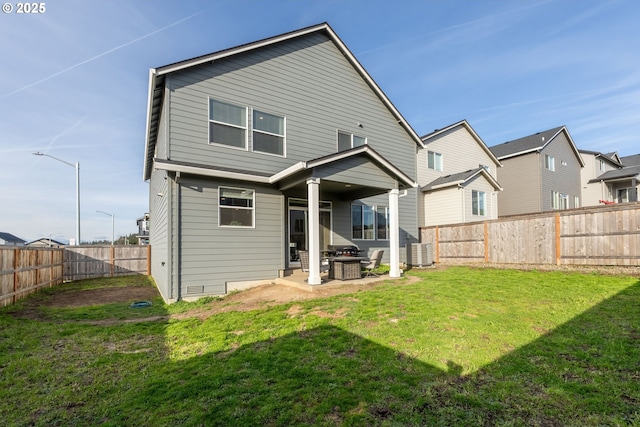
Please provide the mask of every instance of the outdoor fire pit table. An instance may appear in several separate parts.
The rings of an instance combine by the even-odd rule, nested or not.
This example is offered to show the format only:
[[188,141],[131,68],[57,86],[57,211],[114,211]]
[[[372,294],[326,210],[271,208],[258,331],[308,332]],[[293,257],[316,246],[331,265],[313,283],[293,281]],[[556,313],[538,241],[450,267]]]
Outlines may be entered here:
[[361,261],[367,261],[370,259],[365,257],[345,256],[329,258],[329,263],[330,267],[329,272],[329,279],[348,280],[361,278]]

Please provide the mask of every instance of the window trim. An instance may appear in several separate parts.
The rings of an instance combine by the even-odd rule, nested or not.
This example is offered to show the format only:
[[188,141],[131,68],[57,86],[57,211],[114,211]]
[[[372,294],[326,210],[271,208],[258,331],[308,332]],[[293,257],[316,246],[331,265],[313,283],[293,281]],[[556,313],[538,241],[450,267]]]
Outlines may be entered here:
[[[427,168],[436,171],[443,172],[444,168],[443,154],[435,151],[427,150]],[[434,167],[429,167],[430,159],[431,155],[433,155],[433,161]],[[439,162],[436,161],[436,159],[439,159]]]
[[[250,129],[249,122],[249,108],[246,106],[238,105],[234,103],[222,100],[209,96],[207,98],[208,112],[207,129],[208,135],[207,140],[209,145],[213,145],[243,151],[248,151],[249,145],[249,133]],[[211,101],[217,102],[244,109],[245,119],[245,127],[240,126],[233,124],[211,119]],[[210,123],[213,123],[238,129],[245,129],[244,147],[240,147],[218,142],[211,142],[211,130]]]
[[[486,217],[487,215],[486,192],[481,190],[472,190],[472,215],[475,216]],[[476,204],[474,207],[474,194],[476,200]]]
[[350,137],[350,149],[357,147],[358,146],[354,146],[354,139],[355,137],[360,138],[362,138],[365,142],[361,145],[368,145],[368,137],[363,136],[355,134],[354,133],[337,129],[336,134],[336,152],[344,151],[348,149],[342,150],[340,150],[339,144],[339,140],[340,134],[347,135]]
[[[238,187],[226,186],[223,185],[218,187],[218,227],[223,228],[250,229],[256,229],[256,189]],[[243,191],[252,191],[252,208],[238,207],[233,207],[225,206],[220,203],[221,193],[222,189],[236,190]],[[232,225],[222,224],[221,221],[222,217],[221,213],[221,209],[233,209],[252,210],[252,226],[236,225]]]
[[[250,108],[251,110],[251,152],[273,156],[282,158],[286,158],[287,150],[287,136],[286,138],[287,123],[286,116],[269,112],[254,108]],[[255,150],[254,140],[254,132],[263,133],[261,134],[273,136],[281,137],[283,146],[282,148],[283,154],[270,153],[263,151]],[[282,118],[283,122],[283,135],[276,134],[258,129],[256,129],[254,122],[254,113],[262,113],[267,114],[273,116]]]
[[[355,241],[390,241],[389,207],[385,205],[370,205],[362,203],[351,203],[350,211],[351,231],[351,239]],[[364,237],[364,211],[363,207],[368,207],[372,209],[373,217],[373,238],[369,239]],[[353,210],[355,206],[361,207],[360,218],[363,225],[362,234],[363,237],[354,237]],[[384,213],[386,222],[385,230],[386,228],[387,238],[380,238],[378,231],[379,222],[378,221],[378,215],[382,209]]]
[[555,171],[555,157],[552,156],[548,154],[545,154],[545,168],[550,171]]

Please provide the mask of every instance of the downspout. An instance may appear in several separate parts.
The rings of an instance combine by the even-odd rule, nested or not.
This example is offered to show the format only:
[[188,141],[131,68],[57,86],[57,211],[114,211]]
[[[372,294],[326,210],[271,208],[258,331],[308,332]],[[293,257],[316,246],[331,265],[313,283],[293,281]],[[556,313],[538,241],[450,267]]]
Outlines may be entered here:
[[461,191],[461,195],[462,201],[461,199],[462,209],[462,222],[465,223],[466,221],[466,211],[465,194],[464,187],[460,184],[458,184],[459,191],[460,189]]

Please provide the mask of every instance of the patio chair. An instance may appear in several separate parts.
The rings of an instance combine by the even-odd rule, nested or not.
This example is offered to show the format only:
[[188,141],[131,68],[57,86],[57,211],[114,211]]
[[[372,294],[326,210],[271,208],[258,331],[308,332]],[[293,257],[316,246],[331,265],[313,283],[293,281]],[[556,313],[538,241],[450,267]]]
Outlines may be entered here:
[[[307,250],[300,250],[298,252],[301,268],[303,272],[309,272],[309,251]],[[325,272],[329,270],[329,265],[321,262],[320,265],[320,273]]]
[[372,271],[377,269],[380,265],[384,250],[374,250],[369,260],[370,261],[363,261],[361,265],[364,270],[366,270],[363,277],[378,277],[380,276]]

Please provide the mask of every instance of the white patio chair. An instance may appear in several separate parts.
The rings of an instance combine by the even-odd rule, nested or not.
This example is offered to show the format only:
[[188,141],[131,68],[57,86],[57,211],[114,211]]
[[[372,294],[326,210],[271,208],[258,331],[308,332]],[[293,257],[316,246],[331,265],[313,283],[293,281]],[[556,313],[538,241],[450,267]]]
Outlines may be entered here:
[[363,277],[378,277],[380,276],[372,271],[377,269],[380,265],[384,250],[380,250],[378,249],[373,252],[369,260],[370,261],[362,261],[361,267],[366,270]]

